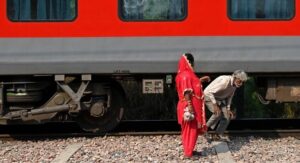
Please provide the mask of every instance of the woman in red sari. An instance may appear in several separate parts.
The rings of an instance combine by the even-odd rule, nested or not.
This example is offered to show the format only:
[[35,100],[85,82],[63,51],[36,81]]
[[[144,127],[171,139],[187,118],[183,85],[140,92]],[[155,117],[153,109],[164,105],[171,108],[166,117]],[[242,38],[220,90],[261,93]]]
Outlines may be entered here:
[[[203,77],[199,79],[193,71],[194,59],[191,53],[186,53],[181,56],[179,61],[178,68],[178,72],[176,78],[176,88],[178,93],[179,99],[177,107],[177,114],[178,122],[181,126],[181,131],[182,141],[184,152],[184,156],[189,158],[193,156],[193,151],[199,134],[203,134],[207,129],[206,124],[204,104],[202,86],[201,82],[211,80],[208,76]],[[193,114],[195,118],[187,119],[183,117],[185,110]]]

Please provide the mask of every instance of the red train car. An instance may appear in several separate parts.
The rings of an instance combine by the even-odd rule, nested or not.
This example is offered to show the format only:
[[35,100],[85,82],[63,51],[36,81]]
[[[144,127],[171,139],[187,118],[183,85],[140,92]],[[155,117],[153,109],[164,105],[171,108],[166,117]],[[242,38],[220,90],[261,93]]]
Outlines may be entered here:
[[124,87],[118,82],[129,78],[140,82],[144,94],[164,94],[167,87],[174,84],[173,78],[176,73],[177,62],[181,54],[185,52],[191,52],[195,55],[196,72],[211,74],[230,73],[237,69],[244,69],[252,75],[258,77],[256,81],[266,90],[266,99],[282,102],[299,101],[300,93],[299,79],[300,65],[299,44],[300,46],[300,19],[298,13],[300,6],[295,0],[225,0],[213,1],[191,0],[87,0],[1,0],[0,5],[0,68],[1,83],[0,88],[0,119],[2,124],[15,123],[29,123],[70,119],[78,121],[84,129],[92,131],[109,131],[117,125],[123,114],[123,103],[125,99]]

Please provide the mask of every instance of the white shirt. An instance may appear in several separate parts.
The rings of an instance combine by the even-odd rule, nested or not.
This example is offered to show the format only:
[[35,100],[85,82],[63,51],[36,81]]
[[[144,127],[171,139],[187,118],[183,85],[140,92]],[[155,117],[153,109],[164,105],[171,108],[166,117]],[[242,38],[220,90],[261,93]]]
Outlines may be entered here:
[[213,104],[217,104],[217,101],[221,101],[226,100],[226,102],[227,108],[231,108],[230,107],[234,93],[236,89],[236,87],[234,87],[234,83],[233,82],[234,78],[230,75],[223,75],[221,76],[220,76],[213,81],[206,87],[204,91],[204,95],[210,98],[210,99]]

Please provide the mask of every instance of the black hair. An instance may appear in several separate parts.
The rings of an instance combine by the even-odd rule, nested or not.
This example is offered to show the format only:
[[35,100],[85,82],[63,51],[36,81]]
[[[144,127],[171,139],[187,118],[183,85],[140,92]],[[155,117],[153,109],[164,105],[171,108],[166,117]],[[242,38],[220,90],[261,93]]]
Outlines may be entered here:
[[184,54],[191,65],[192,66],[194,66],[194,58],[192,54],[190,53],[186,53]]

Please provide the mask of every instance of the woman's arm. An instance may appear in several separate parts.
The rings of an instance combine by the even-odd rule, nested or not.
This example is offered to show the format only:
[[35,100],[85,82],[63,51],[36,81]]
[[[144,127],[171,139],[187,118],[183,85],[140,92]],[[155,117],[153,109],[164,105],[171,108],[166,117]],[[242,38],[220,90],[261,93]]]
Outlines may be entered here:
[[194,112],[194,110],[192,104],[192,100],[191,102],[192,98],[192,92],[190,91],[185,91],[184,93],[184,97],[187,102],[187,107],[189,108],[189,112]]
[[201,83],[206,82],[210,82],[210,77],[208,76],[204,76],[200,78],[200,81]]

